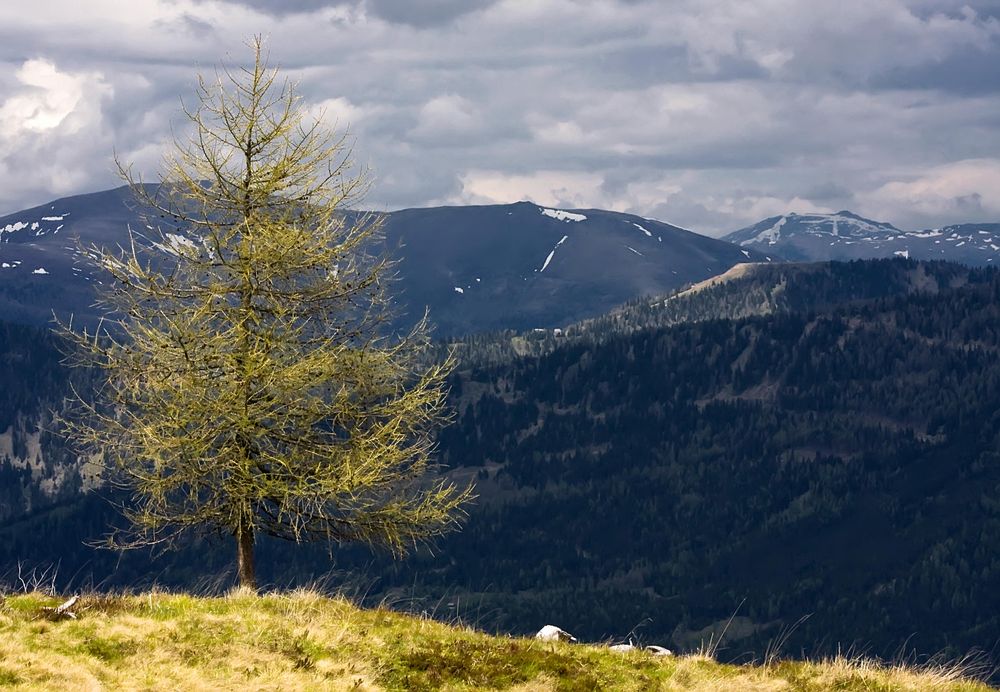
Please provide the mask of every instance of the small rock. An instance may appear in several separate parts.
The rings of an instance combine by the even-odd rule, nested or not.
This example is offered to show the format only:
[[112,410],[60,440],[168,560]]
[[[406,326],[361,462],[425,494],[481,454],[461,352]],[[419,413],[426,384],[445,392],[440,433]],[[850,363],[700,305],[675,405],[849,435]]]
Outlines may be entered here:
[[629,643],[625,643],[623,644],[612,645],[608,648],[612,651],[625,653],[637,650],[637,649],[633,644]]
[[650,653],[655,656],[672,656],[673,652],[667,648],[655,645],[646,646],[644,650]]
[[557,641],[577,642],[577,639],[569,633],[554,625],[544,625],[535,636],[537,640],[550,642]]

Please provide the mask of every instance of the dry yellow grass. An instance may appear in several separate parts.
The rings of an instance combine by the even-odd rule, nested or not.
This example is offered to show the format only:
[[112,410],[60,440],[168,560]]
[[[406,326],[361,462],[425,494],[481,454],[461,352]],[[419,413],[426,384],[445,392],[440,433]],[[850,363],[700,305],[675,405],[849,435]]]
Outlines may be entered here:
[[74,609],[78,618],[53,621],[47,609],[60,600],[36,594],[7,596],[0,607],[0,686],[31,690],[456,690],[505,689],[527,692],[586,690],[939,690],[980,691],[989,687],[962,677],[958,669],[889,667],[862,660],[836,659],[819,663],[783,661],[766,666],[725,666],[704,655],[658,658],[642,652],[616,653],[600,646],[540,643],[530,639],[499,637],[383,609],[361,610],[346,600],[300,591],[259,597],[242,591],[217,599],[162,593],[127,596],[84,596]]

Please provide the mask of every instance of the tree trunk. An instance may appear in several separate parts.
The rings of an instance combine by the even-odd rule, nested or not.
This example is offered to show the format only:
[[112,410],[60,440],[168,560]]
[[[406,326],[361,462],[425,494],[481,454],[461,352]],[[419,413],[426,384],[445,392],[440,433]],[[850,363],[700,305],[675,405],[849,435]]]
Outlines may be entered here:
[[252,528],[246,526],[241,522],[236,531],[237,551],[237,568],[239,585],[256,591],[257,587],[254,559],[254,533]]

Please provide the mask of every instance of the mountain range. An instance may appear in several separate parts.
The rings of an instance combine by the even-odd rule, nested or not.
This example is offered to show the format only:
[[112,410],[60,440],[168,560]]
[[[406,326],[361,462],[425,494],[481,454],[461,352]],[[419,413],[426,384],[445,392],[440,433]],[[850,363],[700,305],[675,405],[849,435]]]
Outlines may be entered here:
[[[500,328],[556,327],[601,313],[637,296],[662,293],[718,274],[743,261],[768,262],[768,255],[635,215],[598,210],[560,210],[523,202],[505,205],[411,209],[375,215],[382,223],[385,248],[397,261],[398,326],[404,327],[429,309],[440,336]],[[128,229],[132,229],[139,243],[158,244],[168,249],[171,243],[191,241],[166,216],[143,220],[128,188],[124,188],[67,198],[0,218],[0,318],[32,324],[47,324],[54,312],[62,318],[73,313],[76,323],[91,324],[99,317],[92,307],[95,285],[103,281],[84,249],[93,245],[112,249],[129,243]]]
[[[662,295],[724,273],[738,264],[754,262],[847,260],[892,257],[948,261],[985,266],[1000,260],[1000,224],[961,224],[912,233],[844,211],[833,214],[790,214],[770,218],[717,239],[637,215],[592,209],[553,209],[522,201],[516,204],[410,209],[371,215],[382,224],[382,246],[397,262],[397,327],[404,328],[429,309],[439,337],[453,337],[484,330],[564,327],[582,319],[602,315],[623,303],[644,296]],[[103,279],[86,252],[91,245],[113,249],[128,242],[130,228],[140,244],[156,244],[168,250],[171,244],[191,240],[165,215],[150,221],[135,206],[130,189],[122,188],[65,198],[0,218],[0,319],[31,324],[49,324],[54,314],[65,320],[71,313],[78,324],[92,324],[100,317],[93,307],[95,288]]]
[[794,261],[846,260],[899,257],[928,260],[944,260],[974,265],[1000,264],[1000,223],[966,223],[919,231],[902,231],[889,223],[869,220],[845,210],[832,214],[789,214],[771,217],[727,235],[723,239],[743,247]]

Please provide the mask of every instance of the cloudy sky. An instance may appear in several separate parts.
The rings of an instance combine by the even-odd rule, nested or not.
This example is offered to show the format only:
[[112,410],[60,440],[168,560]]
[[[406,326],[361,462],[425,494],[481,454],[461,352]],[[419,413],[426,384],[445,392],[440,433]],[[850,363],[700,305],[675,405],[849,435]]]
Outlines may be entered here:
[[267,35],[273,61],[295,79],[310,108],[333,123],[350,126],[359,156],[377,175],[367,205],[377,209],[530,200],[550,206],[608,208],[638,213],[715,235],[785,212],[850,210],[912,230],[961,221],[1000,221],[1000,0],[281,0],[36,0],[0,4],[0,214],[63,196],[115,186],[113,151],[152,175],[173,131],[184,131],[180,100],[193,101],[196,74],[247,59],[245,40],[258,32]]

